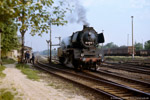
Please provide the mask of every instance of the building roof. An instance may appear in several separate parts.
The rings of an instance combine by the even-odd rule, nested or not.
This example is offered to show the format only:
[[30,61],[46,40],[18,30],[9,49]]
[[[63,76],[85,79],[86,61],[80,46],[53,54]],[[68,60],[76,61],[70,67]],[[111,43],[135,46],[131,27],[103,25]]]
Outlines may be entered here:
[[32,47],[24,46],[24,50],[32,50]]

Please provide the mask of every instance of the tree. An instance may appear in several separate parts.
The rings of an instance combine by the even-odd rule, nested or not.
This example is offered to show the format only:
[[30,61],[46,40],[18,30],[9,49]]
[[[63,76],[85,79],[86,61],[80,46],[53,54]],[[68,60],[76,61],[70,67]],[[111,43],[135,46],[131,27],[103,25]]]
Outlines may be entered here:
[[22,37],[22,43],[21,58],[21,62],[23,62],[24,46],[24,36],[26,32],[27,31],[29,30],[31,35],[33,35],[37,34],[41,36],[44,32],[48,33],[48,31],[50,28],[49,24],[48,26],[49,21],[52,25],[57,25],[57,26],[66,24],[67,22],[64,18],[67,11],[71,9],[68,9],[64,2],[58,1],[60,2],[56,2],[55,6],[53,6],[54,2],[51,0],[16,0],[17,4],[18,4],[17,7],[16,12],[18,17],[16,19],[17,24],[18,22],[20,32]]
[[3,24],[4,28],[3,26],[2,36],[2,40],[1,38],[2,44],[2,52],[3,56],[5,56],[7,52],[11,51],[12,50],[17,49],[19,46],[19,44],[17,36],[17,25],[12,22],[14,21],[12,21],[11,25],[9,21],[9,25],[6,21],[4,25]]
[[150,50],[150,40],[149,40],[145,42],[144,47],[146,50]]
[[109,42],[111,43],[107,43],[106,46],[105,44],[103,48],[107,48],[105,49],[110,48],[117,48],[118,46],[112,42]]
[[[5,23],[5,21],[10,22],[8,21],[13,22],[11,21],[12,19],[17,17],[17,13],[15,12],[18,12],[17,6],[17,2],[16,1],[18,0],[0,0],[0,23]],[[1,29],[1,28],[4,26],[0,26],[0,31]]]
[[137,43],[135,42],[134,46],[136,50],[142,50],[143,48],[143,44],[141,43]]
[[15,19],[15,22],[17,22],[19,31],[20,31],[22,37],[22,41],[21,60],[23,62],[24,44],[24,36],[26,32],[26,31],[30,31],[30,34],[34,36],[36,34],[40,35],[41,36],[44,32],[48,33],[48,30],[50,29],[50,25],[49,27],[48,23],[50,20],[52,25],[57,25],[57,26],[66,24],[67,22],[64,18],[67,11],[70,11],[70,9],[66,7],[70,6],[65,4],[67,3],[60,1],[55,2],[55,6],[53,0],[0,0],[0,32],[2,31],[2,27],[3,27],[1,23],[5,23],[5,21],[10,21],[8,20],[12,19],[10,20]]
[[17,8],[16,10],[17,6],[15,5],[17,5],[15,1],[17,0],[0,0],[0,64],[2,64],[1,61],[1,32],[2,34],[4,27],[5,29],[5,24],[3,23],[8,22],[6,23],[11,24],[11,20],[17,16],[14,10],[15,8],[17,13]]

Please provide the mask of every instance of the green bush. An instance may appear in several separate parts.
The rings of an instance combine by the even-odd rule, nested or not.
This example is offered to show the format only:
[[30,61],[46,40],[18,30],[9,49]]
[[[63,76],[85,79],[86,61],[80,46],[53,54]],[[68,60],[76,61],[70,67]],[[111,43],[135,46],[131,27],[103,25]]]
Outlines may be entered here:
[[12,64],[16,62],[14,59],[8,58],[2,58],[2,63],[5,64]]
[[0,77],[5,77],[6,75],[1,71],[5,70],[5,66],[1,66],[0,64]]
[[0,100],[14,100],[14,95],[12,95],[12,93],[8,91],[6,92],[4,92],[0,93]]

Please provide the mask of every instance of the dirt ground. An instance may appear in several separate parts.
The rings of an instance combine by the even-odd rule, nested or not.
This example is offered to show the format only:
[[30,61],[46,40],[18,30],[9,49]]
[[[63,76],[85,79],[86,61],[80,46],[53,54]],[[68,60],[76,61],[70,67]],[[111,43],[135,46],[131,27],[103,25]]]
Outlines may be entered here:
[[6,69],[2,72],[6,74],[6,77],[2,79],[0,79],[0,90],[2,89],[6,89],[10,91],[15,94],[15,99],[22,100],[88,100],[85,97],[74,94],[71,95],[73,96],[68,96],[66,92],[65,94],[65,91],[61,91],[56,89],[51,86],[47,86],[49,85],[45,82],[41,81],[33,81],[29,79],[26,78],[26,75],[22,74],[21,71],[15,68],[15,64],[8,64],[10,65],[5,65],[6,67]]

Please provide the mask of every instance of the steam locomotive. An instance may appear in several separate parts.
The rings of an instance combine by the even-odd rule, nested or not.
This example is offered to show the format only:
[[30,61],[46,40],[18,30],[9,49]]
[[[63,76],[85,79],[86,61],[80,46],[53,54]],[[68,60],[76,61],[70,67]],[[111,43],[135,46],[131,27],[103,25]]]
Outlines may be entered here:
[[86,68],[87,69],[92,69],[96,70],[97,68],[97,66],[101,64],[101,51],[98,47],[99,43],[104,43],[104,38],[103,33],[99,33],[99,34],[95,31],[93,27],[89,27],[85,25],[83,26],[83,30],[75,32],[70,36],[62,40],[61,45],[58,49],[58,53],[59,61],[63,64],[74,67],[76,69],[77,69],[81,70]]

